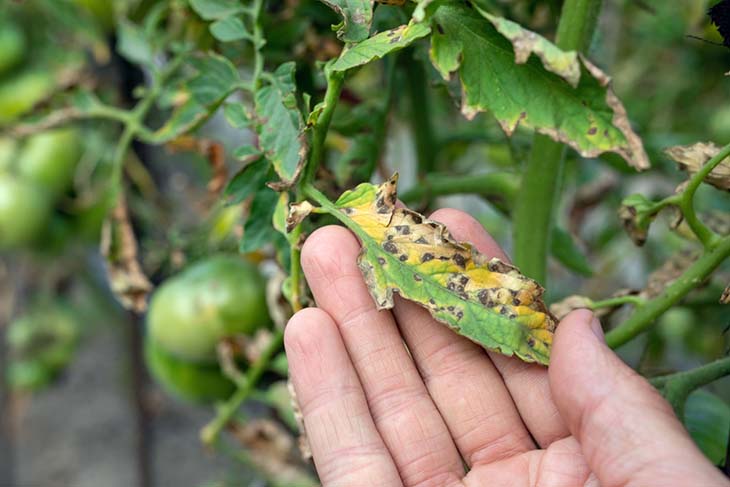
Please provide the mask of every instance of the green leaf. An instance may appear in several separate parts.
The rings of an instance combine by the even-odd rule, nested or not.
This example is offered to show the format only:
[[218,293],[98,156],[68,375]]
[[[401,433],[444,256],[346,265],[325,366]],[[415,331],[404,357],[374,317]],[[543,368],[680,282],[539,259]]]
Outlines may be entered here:
[[278,197],[278,193],[265,186],[258,188],[252,201],[249,214],[244,226],[244,234],[240,243],[240,252],[252,252],[260,249],[279,238],[285,238],[272,227],[272,220]]
[[258,148],[249,144],[247,144],[234,149],[233,154],[234,158],[241,160],[250,158],[253,156],[260,156],[261,152]]
[[368,38],[372,21],[374,0],[321,0],[327,5],[337,12],[343,19],[342,23],[338,25],[337,31],[337,35],[342,41],[350,43],[359,42]]
[[567,268],[583,276],[589,277],[593,275],[593,271],[587,258],[580,247],[576,243],[572,235],[567,231],[558,227],[554,227],[551,236],[551,252],[553,256]]
[[129,61],[136,64],[148,66],[153,66],[154,54],[152,46],[147,38],[146,38],[142,29],[128,21],[124,20],[119,23],[117,31],[118,38],[117,43],[117,52]]
[[[434,65],[447,80],[452,72],[458,72],[462,87],[462,112],[468,119],[480,112],[491,111],[507,134],[511,135],[520,124],[575,148],[583,157],[595,157],[605,152],[616,152],[637,169],[645,169],[650,166],[641,141],[632,129],[624,107],[610,88],[608,77],[585,59],[579,58],[580,80],[575,88],[566,80],[572,68],[558,67],[570,56],[558,56],[556,48],[543,39],[535,42],[527,49],[528,53],[542,53],[544,64],[532,55],[522,65],[525,50],[518,49],[522,54],[516,59],[512,43],[499,32],[492,23],[477,12],[460,3],[454,1],[441,5],[433,15],[431,58]],[[505,22],[497,22],[499,26],[513,36]],[[546,69],[545,65],[561,73],[557,74]]]
[[248,127],[251,123],[250,117],[244,105],[238,102],[226,103],[224,107],[224,116],[230,125],[234,128],[239,129]]
[[238,204],[264,187],[269,175],[270,167],[268,162],[262,158],[247,165],[234,176],[228,184],[224,192],[229,199],[229,204]]
[[688,397],[684,411],[684,423],[691,436],[697,445],[713,464],[720,466],[724,463],[728,446],[728,434],[730,430],[730,406],[718,396],[703,390],[697,390]]
[[203,56],[195,57],[190,60],[190,64],[196,69],[196,73],[182,86],[189,94],[189,99],[175,110],[167,122],[154,133],[153,140],[158,143],[169,141],[198,127],[212,115],[225,98],[235,90],[241,81],[237,71],[230,61],[219,55],[212,53]]
[[217,21],[210,25],[211,34],[217,39],[222,42],[231,42],[250,38],[251,36],[247,30],[242,20],[238,17],[228,17]]
[[303,133],[304,127],[303,119],[296,102],[294,76],[295,64],[291,62],[282,65],[274,72],[271,83],[257,90],[255,94],[255,107],[260,146],[284,185],[291,185],[298,177],[301,171],[306,153],[306,146]]
[[226,58],[220,55],[213,53],[209,53],[203,56],[198,56],[191,59],[190,63],[198,72],[186,85],[192,96],[200,103],[204,105],[208,105],[219,102],[226,97],[241,83],[241,79],[234,65]]
[[406,47],[415,41],[428,35],[431,31],[430,27],[424,24],[411,22],[407,25],[402,25],[397,28],[379,33],[361,42],[345,48],[340,56],[330,68],[334,71],[343,71],[366,64],[374,60],[382,58],[388,54]]
[[153,139],[155,143],[161,143],[169,141],[200,126],[209,116],[209,110],[194,99],[190,99],[174,110],[172,114],[165,124],[154,132]]
[[[358,265],[378,309],[392,309],[395,293],[428,309],[432,316],[458,333],[488,349],[515,356],[529,362],[548,363],[556,321],[548,312],[541,298],[543,290],[536,282],[519,273],[517,269],[496,259],[488,259],[468,243],[455,241],[444,226],[408,209],[395,208],[397,176],[379,186],[365,183],[343,194],[334,204],[333,214],[358,236],[363,249],[358,258]],[[316,201],[329,210],[332,204],[319,197]]]
[[222,19],[243,12],[244,8],[239,0],[190,0],[190,4],[194,11],[205,20],[213,20]]

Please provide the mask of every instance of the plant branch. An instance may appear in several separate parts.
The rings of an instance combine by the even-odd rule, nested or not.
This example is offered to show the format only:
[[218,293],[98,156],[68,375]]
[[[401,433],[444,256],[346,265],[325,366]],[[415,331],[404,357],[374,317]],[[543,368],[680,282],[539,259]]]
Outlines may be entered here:
[[730,155],[730,143],[724,147],[712,158],[696,173],[691,177],[678,202],[680,208],[687,224],[706,249],[716,244],[720,237],[703,223],[699,219],[694,208],[694,197],[699,187],[708,175],[724,160]]
[[[517,264],[525,274],[545,285],[547,284],[547,260],[552,224],[554,220],[554,209],[562,184],[562,170],[566,146],[543,135],[535,134],[530,156],[524,169],[521,196],[516,203],[514,223],[514,256]],[[556,38],[557,46],[565,50],[585,51],[589,47],[601,6],[601,0],[566,0],[563,5]]]
[[591,310],[595,310],[603,308],[611,308],[627,304],[631,304],[637,306],[639,306],[645,303],[645,299],[639,296],[633,295],[626,295],[628,296],[623,296],[596,301],[592,302],[589,307]]
[[208,446],[212,445],[217,439],[221,431],[225,426],[234,416],[244,401],[249,398],[259,380],[268,367],[270,360],[281,348],[283,344],[283,330],[277,329],[274,333],[269,344],[263,351],[258,359],[251,366],[246,373],[245,380],[238,388],[236,392],[226,401],[218,411],[216,417],[201,430],[200,436],[203,443]]
[[619,347],[647,329],[654,321],[661,314],[679,301],[708,277],[726,258],[730,257],[730,235],[721,239],[709,249],[678,278],[654,299],[647,301],[636,308],[631,316],[617,327],[607,333],[606,340],[609,346],[613,348]]
[[411,49],[408,55],[403,56],[406,78],[409,87],[406,91],[410,104],[409,111],[411,126],[413,133],[418,163],[418,170],[419,176],[423,176],[434,171],[435,167],[437,151],[436,143],[437,139],[432,126],[430,101],[427,91],[427,74],[420,59],[414,59],[414,51]]
[[331,120],[341,92],[344,81],[344,72],[335,72],[325,69],[327,80],[327,87],[322,106],[321,111],[313,127],[312,144],[308,162],[303,182],[306,184],[313,180],[324,155],[324,144]]
[[665,396],[672,406],[679,417],[683,419],[683,411],[686,400],[690,393],[699,388],[726,376],[730,375],[730,357],[726,357],[700,367],[690,370],[676,373],[651,379],[650,381],[654,386],[663,391]]

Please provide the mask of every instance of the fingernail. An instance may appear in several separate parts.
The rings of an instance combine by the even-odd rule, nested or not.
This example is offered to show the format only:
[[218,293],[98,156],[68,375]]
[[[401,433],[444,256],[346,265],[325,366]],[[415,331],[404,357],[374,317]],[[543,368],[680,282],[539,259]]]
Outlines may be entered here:
[[599,320],[594,316],[592,319],[590,326],[594,334],[601,342],[605,341],[605,338],[602,326]]

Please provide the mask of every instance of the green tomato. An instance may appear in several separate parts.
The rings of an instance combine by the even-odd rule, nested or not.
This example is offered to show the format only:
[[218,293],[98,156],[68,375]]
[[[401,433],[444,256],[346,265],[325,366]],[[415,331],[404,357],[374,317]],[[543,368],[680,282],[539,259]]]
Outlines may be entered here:
[[26,48],[26,40],[23,32],[17,25],[7,20],[4,20],[0,22],[0,75],[5,74],[22,61]]
[[44,191],[33,183],[16,178],[8,174],[0,174],[0,249],[14,249],[29,245],[35,240],[42,231],[52,212],[52,205],[50,199]]
[[170,394],[184,400],[203,403],[226,399],[234,392],[235,386],[231,380],[224,376],[217,364],[201,364],[186,362],[168,353],[150,337],[146,337],[144,347],[146,364],[151,374],[159,385]]
[[29,360],[27,361],[19,361],[10,363],[6,370],[6,380],[11,389],[17,391],[32,391],[41,389],[51,383],[54,377],[54,371],[38,361]]
[[55,196],[62,194],[70,187],[74,176],[76,166],[82,151],[81,141],[78,131],[72,127],[47,131],[30,137],[21,151],[17,165],[17,171],[21,176],[46,188]]
[[252,335],[257,329],[271,325],[265,298],[265,281],[253,264],[239,257],[227,255],[219,255],[200,261],[164,283],[152,297],[147,322],[150,335],[161,346],[170,353],[185,360],[203,362],[215,361],[217,343],[225,337],[237,334]]
[[31,110],[36,104],[51,94],[54,87],[54,75],[50,72],[39,70],[25,71],[4,80],[0,84],[0,124],[4,124],[12,121]]

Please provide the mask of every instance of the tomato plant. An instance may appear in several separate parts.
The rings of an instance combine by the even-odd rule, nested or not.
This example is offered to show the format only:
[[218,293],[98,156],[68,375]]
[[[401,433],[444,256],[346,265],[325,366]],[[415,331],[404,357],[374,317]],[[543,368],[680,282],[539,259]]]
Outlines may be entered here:
[[[175,396],[219,404],[200,436],[205,444],[222,448],[221,433],[229,430],[265,477],[275,483],[286,465],[296,464],[306,483],[314,480],[302,464],[279,458],[276,467],[260,461],[240,429],[255,423],[241,407],[248,399],[265,403],[292,436],[296,415],[266,378],[282,372],[283,329],[289,316],[313,303],[301,269],[301,244],[317,227],[344,224],[363,244],[358,264],[378,309],[390,308],[395,292],[427,309],[436,319],[489,350],[548,365],[556,323],[570,310],[585,306],[601,316],[608,344],[665,395],[710,460],[727,470],[727,440],[709,431],[705,417],[727,428],[728,325],[730,238],[730,131],[727,41],[706,11],[724,4],[715,0],[615,0],[424,0],[408,2],[349,0],[122,0],[43,1],[9,3],[0,15],[0,248],[10,266],[17,255],[27,255],[42,270],[50,253],[70,269],[41,278],[27,287],[65,293],[63,283],[79,279],[78,253],[102,258],[106,285],[132,318],[152,376]],[[425,215],[444,205],[456,205],[474,214],[513,257],[514,265],[487,259]],[[16,373],[28,384],[51,381],[44,368],[30,365]],[[686,36],[699,36],[726,47],[697,42]]]

